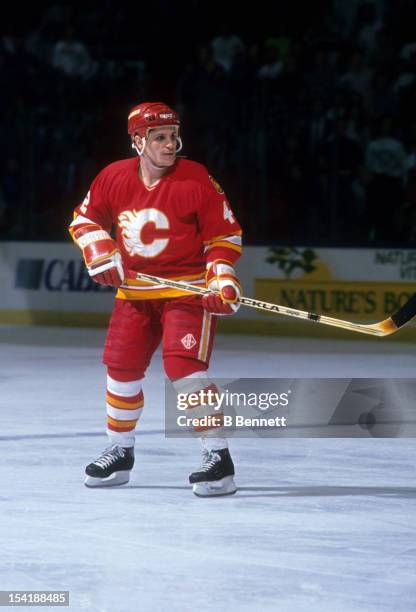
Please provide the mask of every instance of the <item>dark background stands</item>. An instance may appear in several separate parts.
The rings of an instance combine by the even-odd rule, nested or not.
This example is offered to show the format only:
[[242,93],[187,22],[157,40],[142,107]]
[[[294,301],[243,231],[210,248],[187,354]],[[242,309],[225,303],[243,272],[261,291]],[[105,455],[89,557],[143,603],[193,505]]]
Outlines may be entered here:
[[125,120],[130,107],[146,99],[167,101],[182,114],[184,154],[205,164],[224,186],[246,234],[246,243],[295,243],[342,246],[415,245],[416,108],[416,1],[408,0],[385,1],[331,0],[250,3],[154,0],[146,5],[100,1],[70,3],[57,1],[24,8],[9,6],[0,26],[1,134],[0,197],[0,240],[67,240],[66,227],[73,207],[83,198],[94,175],[107,163],[131,155]]

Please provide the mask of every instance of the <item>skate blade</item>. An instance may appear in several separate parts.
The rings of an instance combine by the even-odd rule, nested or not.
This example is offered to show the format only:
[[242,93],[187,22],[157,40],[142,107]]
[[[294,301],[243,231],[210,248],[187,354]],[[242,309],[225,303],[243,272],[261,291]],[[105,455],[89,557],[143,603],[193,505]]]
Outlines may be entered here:
[[218,481],[210,482],[202,482],[193,484],[193,492],[196,496],[203,497],[222,496],[235,494],[237,490],[234,480],[232,476],[228,476]]
[[105,479],[92,477],[87,475],[84,481],[85,486],[92,488],[102,487],[106,487],[119,486],[125,484],[129,482],[129,471],[119,471],[114,473]]

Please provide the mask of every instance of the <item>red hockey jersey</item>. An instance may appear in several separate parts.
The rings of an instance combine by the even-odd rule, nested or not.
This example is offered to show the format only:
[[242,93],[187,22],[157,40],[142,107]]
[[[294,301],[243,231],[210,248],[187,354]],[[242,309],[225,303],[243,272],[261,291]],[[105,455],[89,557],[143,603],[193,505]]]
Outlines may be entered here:
[[140,158],[128,158],[111,164],[102,170],[94,180],[84,201],[76,209],[70,231],[82,223],[93,222],[109,232],[115,225],[115,239],[122,254],[126,278],[116,297],[124,299],[151,299],[187,295],[183,291],[152,285],[134,279],[136,271],[201,285],[205,284],[206,263],[216,259],[225,259],[234,264],[241,252],[241,229],[220,186],[208,173],[207,169],[201,164],[181,158],[177,159],[175,165],[157,184],[150,188],[146,187],[138,175]]

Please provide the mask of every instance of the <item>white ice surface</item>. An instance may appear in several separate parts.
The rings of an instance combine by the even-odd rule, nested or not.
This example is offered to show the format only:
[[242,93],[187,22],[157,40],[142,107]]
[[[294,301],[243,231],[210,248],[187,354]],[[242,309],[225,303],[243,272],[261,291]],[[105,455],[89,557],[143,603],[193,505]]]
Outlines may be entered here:
[[[160,354],[156,354],[145,382],[145,409],[136,443],[136,463],[129,485],[117,489],[91,490],[82,486],[84,465],[94,459],[107,443],[103,433],[105,372],[100,362],[103,331],[53,328],[0,327],[0,447],[2,467],[0,481],[0,589],[70,590],[71,610],[96,612],[319,611],[415,611],[416,605],[416,445],[413,439],[234,439],[231,448],[237,471],[238,494],[229,498],[199,499],[191,494],[187,480],[188,472],[199,464],[199,450],[194,440],[165,439],[163,429],[163,375]],[[219,337],[211,371],[216,377],[415,377],[416,355],[412,344],[374,340],[354,342],[224,336]]]

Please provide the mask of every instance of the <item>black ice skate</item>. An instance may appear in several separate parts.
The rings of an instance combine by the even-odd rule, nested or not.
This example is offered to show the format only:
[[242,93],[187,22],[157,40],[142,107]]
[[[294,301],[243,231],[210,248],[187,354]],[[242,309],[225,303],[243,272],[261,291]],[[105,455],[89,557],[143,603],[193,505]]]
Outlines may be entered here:
[[202,497],[210,496],[229,495],[235,493],[237,489],[233,478],[235,473],[233,463],[228,448],[219,450],[203,452],[203,462],[200,468],[189,476],[189,481],[193,486],[193,491],[195,495]]
[[117,445],[113,445],[103,451],[100,457],[92,463],[87,466],[85,471],[86,477],[84,484],[89,487],[94,487],[115,486],[125,484],[129,481],[129,474],[134,464],[134,447],[124,448]]

